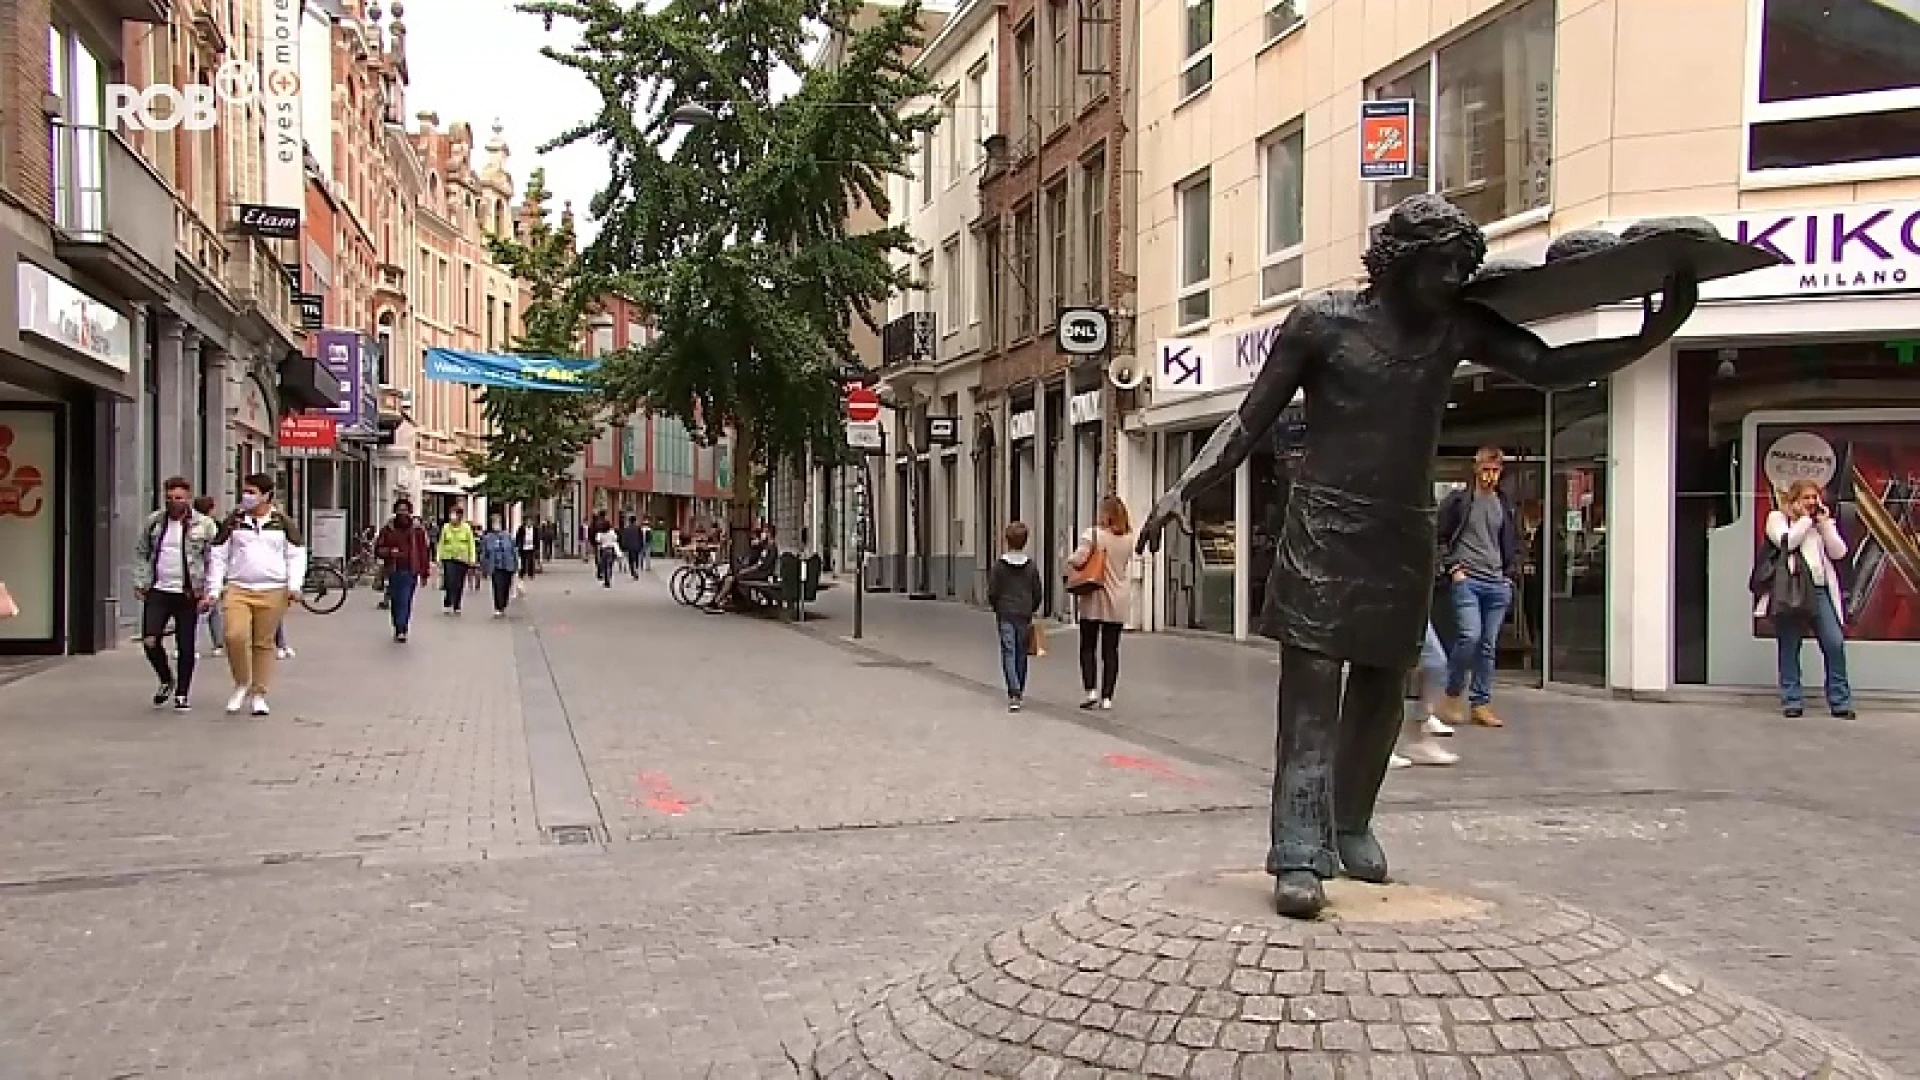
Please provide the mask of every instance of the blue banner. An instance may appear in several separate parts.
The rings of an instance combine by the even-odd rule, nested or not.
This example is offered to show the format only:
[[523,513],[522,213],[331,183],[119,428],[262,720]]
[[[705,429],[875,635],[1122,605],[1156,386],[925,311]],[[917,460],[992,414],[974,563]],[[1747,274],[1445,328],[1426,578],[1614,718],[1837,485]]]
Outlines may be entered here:
[[590,359],[479,353],[435,347],[428,350],[426,356],[426,378],[468,385],[562,392],[581,392],[588,389],[588,376],[599,367],[599,361]]

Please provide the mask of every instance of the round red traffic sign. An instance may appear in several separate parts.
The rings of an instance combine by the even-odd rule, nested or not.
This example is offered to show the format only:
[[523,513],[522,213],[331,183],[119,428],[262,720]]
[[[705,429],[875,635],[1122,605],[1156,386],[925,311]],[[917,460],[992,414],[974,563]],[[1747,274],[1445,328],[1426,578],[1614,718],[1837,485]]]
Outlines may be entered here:
[[881,405],[878,395],[871,389],[864,386],[857,386],[850,389],[846,396],[846,409],[848,419],[853,422],[864,423],[877,420],[881,411]]

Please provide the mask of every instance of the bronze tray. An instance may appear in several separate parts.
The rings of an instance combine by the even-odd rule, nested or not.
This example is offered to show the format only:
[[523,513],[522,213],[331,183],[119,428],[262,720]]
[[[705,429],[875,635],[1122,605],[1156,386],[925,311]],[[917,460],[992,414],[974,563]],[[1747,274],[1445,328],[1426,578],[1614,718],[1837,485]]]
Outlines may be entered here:
[[1731,240],[1677,230],[1654,233],[1599,250],[1469,283],[1461,293],[1467,299],[1485,305],[1517,324],[1533,323],[1660,293],[1667,278],[1677,272],[1690,270],[1699,282],[1707,282],[1782,264],[1784,260],[1765,250]]

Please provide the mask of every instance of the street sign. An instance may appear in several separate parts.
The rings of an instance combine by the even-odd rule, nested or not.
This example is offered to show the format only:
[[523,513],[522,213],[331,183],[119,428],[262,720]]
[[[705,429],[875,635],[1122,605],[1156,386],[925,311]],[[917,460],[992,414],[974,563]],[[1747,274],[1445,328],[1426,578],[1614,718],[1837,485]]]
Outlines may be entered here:
[[848,421],[845,426],[847,445],[856,450],[877,452],[884,449],[884,435],[878,420]]
[[878,396],[872,389],[862,386],[855,386],[848,391],[846,397],[846,411],[849,424],[869,424],[877,420],[881,411],[881,404]]
[[1056,342],[1060,352],[1072,355],[1097,355],[1106,350],[1110,341],[1110,321],[1106,309],[1094,307],[1063,308],[1057,321]]

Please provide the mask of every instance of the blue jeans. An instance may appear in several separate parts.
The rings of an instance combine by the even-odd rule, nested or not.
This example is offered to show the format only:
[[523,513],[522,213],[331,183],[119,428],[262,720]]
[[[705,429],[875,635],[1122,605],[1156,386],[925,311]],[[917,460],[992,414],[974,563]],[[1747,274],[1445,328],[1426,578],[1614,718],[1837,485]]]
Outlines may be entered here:
[[1426,629],[1419,661],[1419,668],[1422,678],[1422,699],[1430,707],[1437,704],[1440,690],[1446,686],[1449,673],[1449,660],[1447,652],[1431,622]]
[[1467,690],[1470,705],[1478,707],[1489,704],[1499,634],[1512,601],[1513,589],[1509,581],[1488,581],[1470,577],[1451,584],[1451,596],[1455,615],[1457,636],[1450,658],[1446,688],[1448,696],[1457,697]]
[[1008,696],[1016,698],[1023,696],[1027,678],[1029,657],[1027,652],[1028,638],[1031,631],[1031,620],[1021,620],[996,618],[1001,663]]
[[387,580],[387,596],[392,625],[394,633],[406,633],[409,627],[415,595],[419,584],[418,574],[412,570],[395,569],[389,572]]
[[1784,709],[1798,709],[1804,706],[1801,657],[1802,646],[1809,630],[1816,639],[1823,655],[1826,675],[1825,696],[1830,712],[1845,712],[1851,709],[1851,691],[1847,673],[1844,632],[1826,587],[1815,587],[1814,608],[1811,618],[1784,618],[1775,621],[1780,701]]

